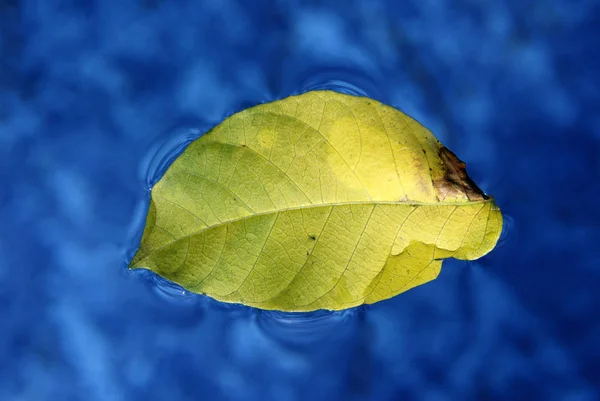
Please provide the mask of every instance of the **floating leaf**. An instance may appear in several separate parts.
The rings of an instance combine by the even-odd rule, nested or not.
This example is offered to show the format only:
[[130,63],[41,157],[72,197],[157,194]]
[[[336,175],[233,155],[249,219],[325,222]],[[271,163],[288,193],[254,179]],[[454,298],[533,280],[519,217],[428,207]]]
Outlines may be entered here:
[[370,99],[326,91],[314,91],[248,109],[234,115],[188,146],[152,190],[151,201],[141,245],[131,264],[132,268],[147,268],[193,292],[207,295],[221,301],[286,311],[337,310],[386,299],[438,277],[443,259],[451,257],[471,260],[481,257],[494,247],[501,232],[502,216],[495,204],[466,175],[465,164],[439,142],[426,128],[397,110]]

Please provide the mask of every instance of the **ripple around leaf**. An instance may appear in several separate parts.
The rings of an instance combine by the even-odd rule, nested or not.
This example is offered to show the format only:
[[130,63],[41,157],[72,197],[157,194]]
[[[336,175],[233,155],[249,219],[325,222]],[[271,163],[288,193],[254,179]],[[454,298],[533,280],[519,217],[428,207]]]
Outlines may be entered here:
[[186,301],[194,299],[198,299],[198,295],[188,291],[179,285],[162,277],[154,272],[146,270],[131,270],[129,274],[133,274],[149,284],[153,291],[155,292],[164,299],[176,302]]
[[168,135],[166,140],[155,143],[149,152],[142,166],[141,173],[148,188],[152,188],[162,176],[167,169],[173,162],[184,150],[191,142],[201,136],[203,132],[200,128],[179,128],[174,130]]
[[514,217],[510,214],[505,213],[504,211],[503,216],[503,221],[502,230],[496,246],[496,249],[505,247],[508,242],[513,240],[515,236],[514,234],[518,231],[518,224]]
[[346,68],[320,68],[314,71],[309,71],[305,73],[299,78],[300,82],[298,87],[301,88],[299,93],[318,90],[330,90],[351,95],[380,98],[380,92],[370,76],[359,71]]
[[196,298],[198,295],[188,291],[179,285],[163,278],[158,275],[154,274],[152,277],[152,281],[154,286],[155,291],[161,295],[166,298],[180,300],[178,299],[183,299]]
[[312,344],[324,341],[334,341],[351,336],[355,329],[355,325],[352,324],[363,311],[361,307],[337,312],[323,310],[306,313],[283,312],[277,311],[261,311],[257,316],[259,326],[266,335],[282,343],[299,346]]

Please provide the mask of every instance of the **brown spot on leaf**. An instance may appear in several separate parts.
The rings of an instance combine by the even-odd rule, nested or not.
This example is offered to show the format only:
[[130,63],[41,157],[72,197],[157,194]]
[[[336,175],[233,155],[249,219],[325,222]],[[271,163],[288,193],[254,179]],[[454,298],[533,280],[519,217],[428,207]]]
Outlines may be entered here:
[[439,156],[443,164],[444,176],[438,180],[434,180],[433,184],[440,199],[444,199],[447,197],[462,197],[466,196],[470,201],[479,201],[489,199],[466,173],[466,164],[462,161],[451,151],[445,147],[441,147],[439,151]]

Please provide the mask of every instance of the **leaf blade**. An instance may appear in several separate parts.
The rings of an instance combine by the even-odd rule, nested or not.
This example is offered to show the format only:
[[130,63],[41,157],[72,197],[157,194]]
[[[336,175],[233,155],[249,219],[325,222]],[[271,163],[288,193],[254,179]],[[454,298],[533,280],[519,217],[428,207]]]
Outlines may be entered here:
[[490,251],[498,240],[502,225],[502,215],[491,199],[486,197],[466,175],[463,163],[420,124],[396,110],[369,99],[328,92],[311,92],[258,106],[234,115],[189,146],[153,188],[151,202],[141,246],[129,267],[150,269],[192,291],[205,294],[222,301],[242,303],[259,308],[300,311],[319,309],[341,309],[385,299],[435,278],[440,271],[442,258],[475,259]]

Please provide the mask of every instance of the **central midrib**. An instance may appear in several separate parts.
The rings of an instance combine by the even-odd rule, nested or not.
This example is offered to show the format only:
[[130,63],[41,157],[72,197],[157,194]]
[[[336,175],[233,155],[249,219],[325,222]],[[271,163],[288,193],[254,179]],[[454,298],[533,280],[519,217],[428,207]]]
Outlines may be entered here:
[[[294,207],[275,209],[264,212],[256,213],[245,216],[235,219],[220,222],[203,228],[199,230],[181,237],[151,251],[136,263],[136,266],[154,253],[166,248],[176,242],[215,228],[247,219],[263,216],[278,214],[282,212],[314,208],[322,208],[352,205],[393,205],[412,206],[416,207],[423,206],[463,206],[489,203],[493,203],[493,196],[485,200],[478,201],[444,202],[445,203],[433,202],[405,202],[383,201],[358,201],[344,202],[303,205]],[[189,211],[184,208],[184,210]]]

